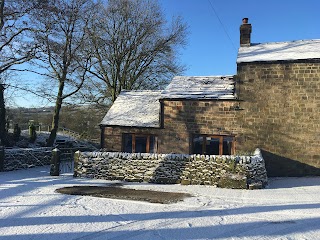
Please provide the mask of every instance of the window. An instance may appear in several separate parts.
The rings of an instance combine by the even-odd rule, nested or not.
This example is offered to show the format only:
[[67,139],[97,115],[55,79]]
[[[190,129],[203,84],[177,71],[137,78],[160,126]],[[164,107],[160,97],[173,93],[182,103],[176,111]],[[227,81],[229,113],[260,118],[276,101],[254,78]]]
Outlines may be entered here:
[[131,134],[123,134],[123,140],[122,151],[130,153],[156,153],[157,151],[157,137],[153,135],[149,135]]
[[234,141],[234,137],[230,136],[223,136],[219,135],[215,136],[201,135],[194,135],[192,141],[192,150],[193,154],[197,154],[216,155],[229,155],[234,154],[234,150],[235,146]]

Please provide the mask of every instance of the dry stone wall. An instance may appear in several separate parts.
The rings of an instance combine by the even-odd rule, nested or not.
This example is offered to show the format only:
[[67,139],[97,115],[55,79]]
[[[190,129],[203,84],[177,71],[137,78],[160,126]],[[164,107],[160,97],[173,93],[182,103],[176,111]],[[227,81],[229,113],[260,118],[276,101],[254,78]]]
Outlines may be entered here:
[[181,183],[187,185],[212,185],[220,187],[245,189],[248,188],[263,188],[267,183],[267,176],[264,161],[259,150],[256,150],[255,154],[251,156],[227,156],[168,154],[127,153],[117,152],[77,152],[75,159],[75,169],[74,176],[79,177],[84,177],[126,181],[133,182],[145,182],[169,184]]
[[9,171],[21,169],[29,168],[37,166],[50,165],[50,163],[52,152],[52,148],[35,148],[33,149],[3,149],[5,153],[1,156],[0,156],[1,167],[1,171]]

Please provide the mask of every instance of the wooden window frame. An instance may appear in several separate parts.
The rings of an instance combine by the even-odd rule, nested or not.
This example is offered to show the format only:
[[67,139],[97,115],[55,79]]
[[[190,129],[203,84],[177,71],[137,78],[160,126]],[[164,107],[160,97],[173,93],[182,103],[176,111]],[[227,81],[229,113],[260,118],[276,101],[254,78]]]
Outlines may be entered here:
[[154,137],[154,149],[153,149],[155,152],[156,153],[158,149],[157,145],[158,143],[158,139],[156,135],[150,134],[145,134],[127,133],[123,133],[122,136],[122,146],[121,148],[123,152],[124,150],[124,143],[125,135],[131,135],[132,139],[132,150],[131,148],[132,153],[135,153],[136,147],[136,137],[147,137],[146,142],[146,153],[150,153],[150,137]]
[[202,145],[202,154],[207,155],[206,152],[206,147],[207,137],[209,137],[219,139],[219,155],[223,155],[223,146],[224,138],[225,138],[229,137],[233,139],[232,142],[231,151],[231,155],[234,155],[235,153],[235,136],[231,135],[217,135],[199,134],[194,134],[196,135],[192,135],[192,140],[191,138],[192,144],[192,153],[194,153],[194,138],[198,137],[202,137],[203,140]]

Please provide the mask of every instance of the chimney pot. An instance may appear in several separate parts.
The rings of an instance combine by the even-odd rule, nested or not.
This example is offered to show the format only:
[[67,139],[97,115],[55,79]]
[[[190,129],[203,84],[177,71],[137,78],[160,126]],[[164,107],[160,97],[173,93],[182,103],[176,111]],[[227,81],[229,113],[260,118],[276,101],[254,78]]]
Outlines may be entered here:
[[243,24],[247,24],[248,22],[248,18],[243,18],[242,21]]

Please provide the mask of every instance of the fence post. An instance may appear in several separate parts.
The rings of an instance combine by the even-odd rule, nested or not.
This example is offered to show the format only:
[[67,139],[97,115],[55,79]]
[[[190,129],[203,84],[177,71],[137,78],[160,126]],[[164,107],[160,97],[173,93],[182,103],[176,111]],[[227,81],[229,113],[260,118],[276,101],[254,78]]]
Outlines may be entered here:
[[77,177],[78,175],[78,164],[81,152],[79,151],[81,150],[79,150],[75,152],[74,155],[74,173],[73,177]]
[[53,176],[59,176],[60,170],[60,150],[56,148],[52,150],[52,155],[50,169],[50,175]]
[[0,146],[0,172],[3,171],[4,171],[4,166],[5,156],[4,147],[2,146]]

